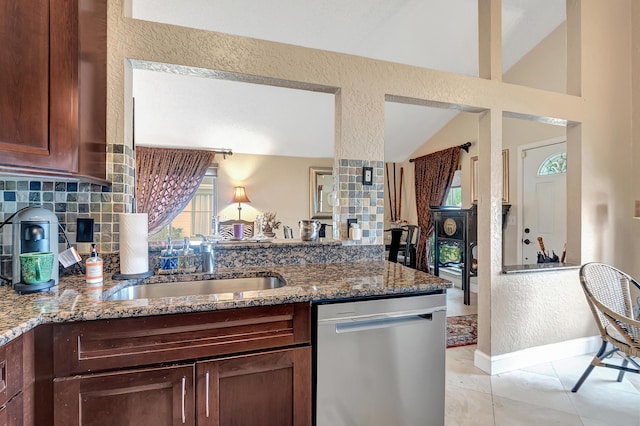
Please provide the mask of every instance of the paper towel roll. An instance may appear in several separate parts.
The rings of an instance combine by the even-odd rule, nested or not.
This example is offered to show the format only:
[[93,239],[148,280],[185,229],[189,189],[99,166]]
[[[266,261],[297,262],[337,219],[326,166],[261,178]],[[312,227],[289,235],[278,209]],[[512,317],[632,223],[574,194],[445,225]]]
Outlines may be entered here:
[[148,250],[148,213],[125,213],[120,215],[120,270],[121,274],[141,274],[149,271]]

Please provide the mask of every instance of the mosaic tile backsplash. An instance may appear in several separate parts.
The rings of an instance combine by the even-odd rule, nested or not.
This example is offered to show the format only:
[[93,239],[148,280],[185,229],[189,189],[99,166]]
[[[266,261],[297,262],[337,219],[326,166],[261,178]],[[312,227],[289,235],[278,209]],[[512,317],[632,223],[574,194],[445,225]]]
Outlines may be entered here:
[[[90,243],[76,244],[76,218],[94,218],[94,240],[98,245],[99,251],[109,252],[113,251],[114,232],[118,231],[117,214],[111,210],[115,207],[111,187],[85,182],[57,180],[50,180],[43,178],[29,177],[11,178],[5,177],[0,179],[0,223],[4,221],[17,211],[25,207],[34,206],[41,206],[55,213],[71,244],[75,245],[80,253],[90,253]],[[10,223],[0,229],[0,259],[2,263],[2,270],[6,271],[10,262],[12,251],[12,227]],[[63,234],[59,232],[59,252],[67,247]]]
[[[103,256],[109,253],[117,254],[119,250],[119,213],[131,211],[134,177],[135,159],[131,148],[115,144],[109,144],[107,150],[107,179],[113,184],[106,186],[77,180],[40,177],[0,176],[0,223],[21,208],[31,206],[41,206],[55,213],[69,240],[84,258],[90,251],[90,243],[76,243],[76,218],[94,218],[94,241],[98,247],[98,252]],[[384,173],[382,161],[340,159],[334,172],[337,178],[340,204],[334,207],[334,224],[339,225],[333,237],[348,245],[382,244],[384,221]],[[0,270],[5,274],[11,261],[12,226],[5,226],[0,232]],[[347,219],[356,219],[362,230],[362,241],[348,241]],[[372,185],[363,185],[363,167],[372,167]],[[66,242],[60,232],[59,239],[59,251],[66,249]]]
[[[354,243],[365,244],[381,244],[383,239],[384,223],[384,176],[383,161],[340,159],[337,173],[339,185],[340,206],[334,207],[334,223],[340,223],[340,238],[345,241],[348,237],[347,226],[347,219],[356,218],[362,230],[362,240]],[[371,185],[363,185],[363,167],[371,167],[373,172]]]

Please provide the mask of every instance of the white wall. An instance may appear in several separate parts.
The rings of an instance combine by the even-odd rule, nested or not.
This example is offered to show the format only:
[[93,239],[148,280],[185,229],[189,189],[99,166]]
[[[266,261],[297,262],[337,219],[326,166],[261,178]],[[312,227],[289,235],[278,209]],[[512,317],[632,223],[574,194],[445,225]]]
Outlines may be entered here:
[[[594,237],[585,239],[582,231],[578,237],[582,242],[577,252],[569,253],[570,259],[578,263],[590,260],[600,260],[633,269],[637,262],[630,262],[629,255],[638,251],[632,249],[633,240],[616,236],[617,231],[622,233],[632,225],[640,229],[640,221],[630,224],[629,195],[625,176],[630,174],[630,139],[631,121],[629,117],[629,96],[625,95],[629,82],[631,68],[625,52],[628,47],[629,21],[622,18],[628,11],[626,2],[617,2],[616,12],[603,11],[603,19],[598,20],[599,30],[607,34],[607,46],[587,44],[583,50],[591,52],[582,66],[591,68],[585,77],[591,77],[583,89],[604,105],[619,99],[618,116],[611,114],[601,120],[598,103],[591,103],[590,125],[583,125],[581,146],[577,150],[581,158],[569,159],[575,178],[582,182],[581,188],[570,187],[568,191],[569,221],[580,222],[580,217],[591,218],[594,224],[577,228]],[[571,272],[492,276],[490,302],[486,310],[490,316],[490,344],[480,344],[481,351],[492,355],[509,353],[528,348],[596,335],[595,329],[578,283],[578,272]],[[566,27],[564,23],[504,75],[504,81],[559,92],[566,91]],[[460,159],[463,173],[463,207],[470,206],[470,157],[478,155],[478,114],[462,113],[411,155],[412,158],[470,141],[474,142],[468,154],[463,151]],[[504,118],[502,129],[502,147],[509,150],[511,215],[517,214],[518,145],[567,136],[564,127],[512,118]],[[517,224],[507,226],[504,233],[504,264],[517,264]],[[412,219],[416,217],[413,185],[406,185],[405,208]],[[581,163],[584,155],[596,164],[598,178]],[[604,64],[596,63],[595,49],[607,50],[608,54]],[[597,128],[605,139],[599,140],[584,132],[584,127]],[[600,201],[581,214],[584,198]],[[413,182],[413,166],[407,161],[404,165],[405,175]],[[584,16],[593,19],[600,13],[592,10]],[[606,190],[593,190],[604,185]],[[619,134],[613,142],[613,134]],[[640,55],[636,59],[640,64]]]
[[[333,167],[333,158],[309,158],[240,154],[235,154],[225,159],[218,161],[218,170],[219,214],[227,219],[237,219],[238,215],[237,204],[230,201],[232,197],[234,186],[245,186],[247,195],[252,203],[243,203],[241,212],[243,220],[254,221],[257,215],[266,211],[277,212],[277,218],[285,225],[291,226],[294,230],[294,238],[299,236],[298,221],[302,219],[309,219],[309,167]],[[282,226],[276,231],[278,239],[283,237],[283,230]]]

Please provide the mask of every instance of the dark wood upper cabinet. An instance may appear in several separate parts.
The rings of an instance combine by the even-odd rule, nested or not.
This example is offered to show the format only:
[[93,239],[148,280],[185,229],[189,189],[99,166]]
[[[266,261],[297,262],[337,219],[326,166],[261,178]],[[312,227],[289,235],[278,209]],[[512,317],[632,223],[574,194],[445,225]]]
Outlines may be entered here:
[[106,0],[0,0],[0,65],[0,170],[66,176],[86,176],[102,180],[106,177],[106,60],[107,11]]

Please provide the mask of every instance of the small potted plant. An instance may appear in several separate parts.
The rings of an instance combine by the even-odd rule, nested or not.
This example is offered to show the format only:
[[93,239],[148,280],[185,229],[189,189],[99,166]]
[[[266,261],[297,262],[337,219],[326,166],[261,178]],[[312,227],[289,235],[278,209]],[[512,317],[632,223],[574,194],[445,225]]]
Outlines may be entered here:
[[274,237],[275,233],[274,231],[280,227],[281,223],[276,217],[277,213],[275,212],[266,212],[262,215],[264,216],[264,224],[263,231],[266,236],[270,237]]

